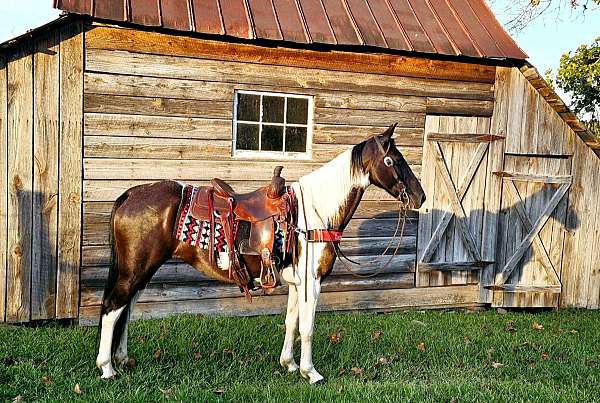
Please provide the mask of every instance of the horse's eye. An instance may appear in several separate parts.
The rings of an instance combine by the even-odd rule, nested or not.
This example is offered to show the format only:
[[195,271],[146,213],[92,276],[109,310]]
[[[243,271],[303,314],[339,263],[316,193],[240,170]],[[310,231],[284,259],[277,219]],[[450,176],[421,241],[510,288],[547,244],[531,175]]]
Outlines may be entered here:
[[394,162],[391,157],[387,156],[385,156],[383,161],[386,166],[390,167],[394,165]]

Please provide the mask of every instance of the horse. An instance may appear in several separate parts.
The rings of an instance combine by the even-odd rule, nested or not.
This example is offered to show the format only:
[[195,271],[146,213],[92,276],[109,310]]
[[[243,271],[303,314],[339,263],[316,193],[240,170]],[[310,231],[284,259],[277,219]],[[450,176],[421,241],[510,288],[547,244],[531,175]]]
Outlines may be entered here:
[[[316,308],[321,288],[321,281],[330,274],[337,256],[337,245],[332,242],[309,242],[306,230],[322,228],[342,232],[356,210],[366,189],[371,185],[382,189],[408,207],[417,209],[425,202],[425,194],[417,178],[396,146],[393,137],[395,123],[381,134],[373,136],[349,149],[314,171],[302,177],[290,186],[297,196],[297,235],[295,239],[297,250],[297,266],[287,261],[280,275],[289,285],[284,342],[280,357],[280,365],[290,373],[300,369],[300,374],[312,384],[322,384],[326,380],[314,367],[312,357],[312,339]],[[210,278],[226,283],[234,283],[225,271],[220,269],[210,255],[212,251],[191,246],[175,238],[174,232],[184,184],[170,179],[127,189],[114,203],[110,219],[111,264],[102,300],[99,325],[99,344],[96,365],[102,372],[103,379],[115,377],[112,360],[119,364],[126,364],[129,360],[127,352],[127,327],[131,311],[139,295],[162,264],[175,256]],[[260,256],[243,256],[249,276],[259,278],[261,269]],[[294,361],[293,346],[297,328],[301,338],[300,366]]]

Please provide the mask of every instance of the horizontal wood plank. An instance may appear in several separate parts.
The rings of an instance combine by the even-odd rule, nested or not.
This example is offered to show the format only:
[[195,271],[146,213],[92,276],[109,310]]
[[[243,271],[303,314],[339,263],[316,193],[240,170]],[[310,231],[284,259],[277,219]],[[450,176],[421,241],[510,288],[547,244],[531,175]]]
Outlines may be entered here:
[[315,108],[314,115],[314,122],[317,124],[331,124],[359,126],[388,126],[397,122],[399,126],[406,127],[424,127],[424,123],[425,115],[421,113],[398,112],[392,111],[378,111],[358,109],[320,108]]
[[[365,126],[333,125],[322,125],[316,124],[313,133],[313,143],[334,144],[357,144],[373,136],[383,133],[387,128],[387,126],[373,126],[369,127]],[[418,127],[412,128],[396,127],[394,137],[395,142],[397,146],[416,146],[423,147],[424,127]]]
[[480,116],[487,117],[492,116],[494,107],[494,101],[478,100],[465,100],[448,98],[428,97],[426,104],[426,114],[458,115],[465,116]]
[[[141,294],[138,300],[139,303],[150,302],[159,302],[195,300],[202,300],[216,298],[236,298],[240,296],[239,286],[221,284],[216,282],[206,281],[202,282],[163,284],[150,284]],[[414,275],[410,273],[388,273],[372,279],[359,279],[348,276],[330,276],[322,282],[322,292],[356,291],[362,290],[404,289],[414,287]],[[103,291],[102,287],[83,287],[81,295],[80,306],[91,306],[101,304]],[[274,289],[270,295],[285,295],[288,291],[287,284]],[[264,293],[260,290],[250,292],[254,296],[260,296]]]
[[[479,292],[477,285],[398,289],[375,291],[371,290],[323,293],[320,298],[317,310],[321,311],[378,310],[389,311],[401,309],[454,307],[471,306],[476,305]],[[222,299],[213,299],[203,300],[201,304],[193,300],[174,303],[139,303],[134,307],[132,320],[163,317],[176,314],[186,313],[195,314],[245,316],[282,313],[285,309],[287,296],[282,295],[254,297],[253,304],[246,304],[243,297]],[[82,325],[96,325],[99,315],[99,305],[81,307],[79,322]]]
[[274,48],[267,48],[250,44],[237,44],[220,41],[193,38],[186,36],[102,26],[93,28],[86,32],[86,47],[90,49],[105,49],[179,56],[183,56],[255,63],[278,66],[294,66],[316,68],[330,70],[376,73],[388,75],[472,81],[495,83],[495,66],[450,61],[434,60],[427,58],[368,53],[362,52],[358,53],[334,51],[323,52],[311,50],[280,47]]
[[84,113],[103,113],[148,115],[174,117],[211,118],[222,119],[232,119],[232,103],[208,100],[182,99],[177,99],[157,97],[139,97],[93,94],[86,93],[84,97]]
[[265,65],[191,58],[185,57],[159,56],[148,54],[122,52],[88,48],[86,54],[86,71],[94,72],[159,77],[193,80],[212,81],[258,85],[265,85],[326,90],[342,90],[351,92],[375,94],[387,94],[407,96],[427,96],[466,99],[493,100],[493,85],[489,83],[481,83],[462,81],[451,81],[406,77],[392,77],[378,74],[354,73],[280,66],[275,69]]

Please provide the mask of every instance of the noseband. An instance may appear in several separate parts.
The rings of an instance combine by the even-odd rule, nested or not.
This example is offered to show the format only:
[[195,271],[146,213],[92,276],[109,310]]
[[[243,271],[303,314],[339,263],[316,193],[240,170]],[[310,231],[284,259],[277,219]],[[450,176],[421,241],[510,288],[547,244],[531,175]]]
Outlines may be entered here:
[[406,186],[402,180],[400,179],[395,167],[395,162],[388,154],[391,143],[388,144],[388,148],[386,151],[378,137],[379,136],[373,136],[374,139],[380,151],[383,156],[383,162],[385,166],[391,168],[393,177],[400,188],[399,196],[395,198],[400,202],[402,208],[406,209],[410,201],[406,190]]

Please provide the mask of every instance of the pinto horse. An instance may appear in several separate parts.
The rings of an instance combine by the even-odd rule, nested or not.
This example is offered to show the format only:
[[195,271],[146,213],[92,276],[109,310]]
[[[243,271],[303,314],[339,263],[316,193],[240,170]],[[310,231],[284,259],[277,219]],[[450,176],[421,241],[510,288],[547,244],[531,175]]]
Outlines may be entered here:
[[[279,363],[291,373],[299,368],[302,376],[312,384],[325,382],[323,376],[314,368],[312,358],[312,339],[316,308],[323,279],[331,272],[336,256],[335,244],[328,242],[308,242],[304,234],[310,229],[331,229],[342,232],[357,208],[366,188],[372,184],[386,191],[392,196],[413,208],[419,208],[426,198],[422,187],[392,139],[395,123],[382,134],[367,139],[291,185],[296,195],[303,195],[297,199],[298,234],[297,238],[298,266],[294,271],[291,264],[282,269],[282,277],[289,285],[287,312],[285,323],[286,331]],[[114,355],[116,363],[127,363],[127,325],[132,308],[138,296],[162,264],[172,257],[181,259],[205,275],[226,283],[234,282],[209,256],[212,251],[191,246],[175,238],[174,229],[182,196],[183,185],[175,181],[162,181],[130,188],[115,201],[111,216],[111,234],[112,260],[102,302],[99,327],[100,342],[96,365],[102,372],[102,378],[110,378],[116,375],[111,362]],[[254,278],[260,277],[260,261],[252,260],[253,256],[244,256],[248,272]],[[296,364],[293,354],[294,333],[298,327],[301,338],[301,352],[300,367]]]

